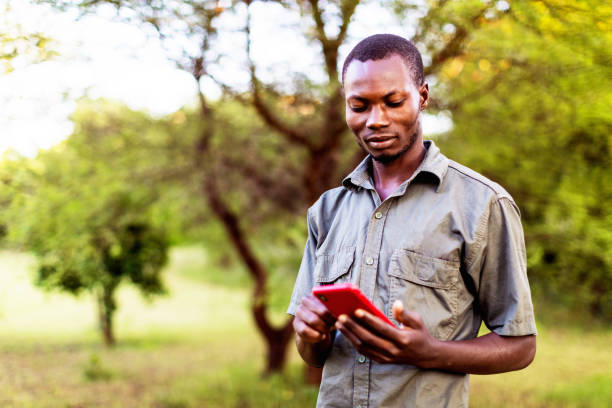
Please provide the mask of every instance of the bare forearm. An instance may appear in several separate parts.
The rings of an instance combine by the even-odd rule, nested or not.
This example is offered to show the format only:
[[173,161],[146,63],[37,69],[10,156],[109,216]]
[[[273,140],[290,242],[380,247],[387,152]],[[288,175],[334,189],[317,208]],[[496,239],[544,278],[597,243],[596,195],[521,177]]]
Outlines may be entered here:
[[322,342],[316,343],[309,343],[304,341],[300,336],[296,336],[296,344],[298,351],[302,358],[308,365],[316,367],[322,367],[332,347],[334,337],[332,332],[331,335],[327,336]]
[[432,349],[433,359],[427,363],[427,368],[431,368],[457,372],[477,374],[492,374],[522,369],[529,365],[535,356],[536,344],[536,336],[526,336],[512,337],[500,336],[494,333],[490,333],[477,338],[460,341],[437,341]]

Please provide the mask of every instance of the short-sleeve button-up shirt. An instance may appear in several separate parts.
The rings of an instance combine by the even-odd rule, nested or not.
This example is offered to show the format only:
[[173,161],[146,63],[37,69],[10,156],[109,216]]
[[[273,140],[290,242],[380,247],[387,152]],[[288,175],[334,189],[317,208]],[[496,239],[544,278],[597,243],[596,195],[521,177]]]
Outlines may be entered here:
[[[477,173],[446,158],[431,141],[425,141],[427,152],[417,171],[382,203],[371,179],[371,158],[367,157],[343,182],[341,187],[326,191],[308,211],[308,240],[288,311],[294,315],[303,296],[310,295],[313,286],[346,282],[357,284],[367,297],[393,321],[391,306],[395,300],[401,300],[407,310],[419,312],[432,336],[442,340],[462,340],[476,337],[483,321],[489,329],[500,335],[515,336],[535,334],[536,330],[526,268],[525,247],[519,212],[511,196],[500,186]],[[359,354],[342,334],[337,332],[324,368],[317,407],[462,407],[468,404],[468,375],[423,369],[405,364],[380,364]]]

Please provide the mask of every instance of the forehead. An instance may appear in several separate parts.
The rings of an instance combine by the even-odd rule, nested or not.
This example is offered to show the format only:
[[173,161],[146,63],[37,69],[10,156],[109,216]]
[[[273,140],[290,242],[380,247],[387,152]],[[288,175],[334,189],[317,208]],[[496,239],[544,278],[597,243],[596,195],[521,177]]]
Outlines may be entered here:
[[344,87],[346,96],[348,99],[351,95],[365,93],[386,93],[393,90],[408,90],[416,87],[409,68],[403,59],[397,55],[392,55],[386,58],[378,60],[369,60],[365,61],[353,60],[347,68],[344,79]]

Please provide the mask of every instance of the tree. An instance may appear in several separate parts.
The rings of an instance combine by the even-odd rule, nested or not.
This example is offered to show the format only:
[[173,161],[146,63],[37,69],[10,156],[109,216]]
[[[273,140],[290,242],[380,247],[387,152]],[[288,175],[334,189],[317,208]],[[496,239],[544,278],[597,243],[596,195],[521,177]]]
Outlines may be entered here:
[[[9,162],[4,164],[3,179],[10,200],[5,220],[8,226],[8,240],[33,252],[38,258],[36,283],[45,289],[65,291],[76,295],[82,292],[92,293],[97,301],[100,329],[106,345],[114,345],[113,317],[117,307],[115,293],[121,283],[131,283],[147,297],[164,293],[161,271],[167,260],[168,238],[153,216],[154,190],[127,181],[124,174],[120,174],[121,149],[116,149],[116,137],[98,134],[77,121],[77,131],[65,142],[50,151],[42,152],[34,159],[21,159],[18,164]],[[100,115],[90,112],[95,120],[103,120]],[[114,123],[118,132],[122,128]]]
[[[287,346],[292,335],[291,318],[278,326],[273,325],[269,317],[268,307],[270,264],[264,261],[258,252],[254,224],[260,232],[267,225],[277,225],[279,218],[293,224],[322,192],[335,185],[341,177],[362,158],[363,154],[348,137],[343,114],[343,98],[338,76],[340,47],[347,42],[350,24],[361,2],[356,0],[255,2],[250,0],[229,2],[230,7],[224,7],[224,2],[184,0],[168,3],[156,3],[127,0],[70,1],[52,2],[60,8],[75,7],[85,12],[92,11],[100,5],[117,7],[119,17],[154,27],[162,39],[167,39],[181,52],[168,55],[180,67],[193,76],[199,98],[199,114],[190,118],[198,123],[199,134],[192,147],[193,170],[199,175],[200,193],[225,230],[231,244],[255,283],[251,310],[258,329],[268,348],[266,372],[278,371],[283,368]],[[259,7],[277,7],[300,16],[313,53],[317,54],[323,64],[323,79],[315,80],[307,75],[287,75],[289,81],[265,81],[261,79],[261,68],[253,58],[253,49],[259,40],[252,36],[252,14]],[[421,15],[415,40],[422,49],[426,49],[431,61],[426,68],[427,75],[434,75],[444,62],[461,54],[464,44],[472,32],[484,24],[492,23],[503,14],[492,3],[479,1],[451,2],[442,0],[428,5],[390,1],[386,4],[405,18]],[[255,148],[247,152],[241,146],[224,144],[228,134],[225,130],[237,117],[226,118],[220,108],[224,104],[208,100],[201,87],[204,80],[215,81],[224,91],[223,103],[236,100],[255,112],[275,140],[267,139],[277,150]],[[221,75],[228,60],[220,39],[235,35],[243,32],[242,50],[233,49],[232,59],[242,59],[249,81],[246,87],[226,80]],[[442,25],[439,10],[445,7],[454,10],[455,33],[429,30]],[[252,202],[262,203],[261,191],[271,192],[262,208],[253,208]],[[262,128],[257,125],[246,134],[255,137],[260,136]],[[237,178],[249,183],[229,183]],[[274,163],[271,167],[261,166],[261,162]],[[277,152],[271,161],[269,152]]]
[[46,60],[56,55],[53,45],[53,41],[48,37],[39,32],[28,30],[15,21],[15,17],[10,3],[6,0],[0,0],[0,73],[7,73],[13,71],[16,66],[23,66],[29,64]]
[[[426,76],[432,85],[431,109],[452,116],[453,130],[437,138],[445,152],[506,186],[522,208],[527,242],[530,274],[537,291],[586,307],[599,316],[610,316],[611,275],[610,192],[609,184],[610,160],[610,6],[602,2],[553,0],[504,2],[440,0],[426,3],[389,1],[384,4],[416,28],[411,38],[424,53]],[[185,0],[168,3],[130,1],[74,1],[55,2],[89,11],[102,4],[112,4],[120,11],[119,15],[153,28],[182,52],[168,55],[193,76],[200,103],[197,114],[187,114],[185,127],[198,132],[181,163],[196,176],[199,193],[225,230],[236,253],[255,282],[251,309],[258,328],[268,347],[267,372],[281,369],[291,332],[290,320],[275,327],[268,316],[269,278],[278,266],[265,257],[260,237],[270,238],[261,231],[283,232],[277,224],[294,225],[309,204],[344,175],[362,156],[346,135],[338,73],[341,46],[347,43],[353,17],[364,1],[331,1],[227,2]],[[286,80],[269,79],[254,56],[254,49],[262,44],[254,33],[254,14],[268,7],[281,7],[299,18],[311,49],[320,59],[324,75],[285,75]],[[240,60],[249,83],[237,85],[222,75],[229,60]],[[225,91],[221,101],[210,101],[202,90],[203,81],[214,81]],[[230,59],[223,46],[230,36],[235,43]]]
[[612,191],[609,179],[611,175],[612,117],[609,107],[612,102],[612,53],[611,6],[605,3],[585,0],[579,1],[552,0],[532,2],[511,2],[505,13],[505,18],[475,33],[462,54],[444,65],[438,77],[443,94],[438,100],[438,109],[452,112],[454,127],[440,142],[450,154],[502,184],[512,193],[521,208],[527,243],[530,278],[537,293],[604,319],[610,319],[612,300]]

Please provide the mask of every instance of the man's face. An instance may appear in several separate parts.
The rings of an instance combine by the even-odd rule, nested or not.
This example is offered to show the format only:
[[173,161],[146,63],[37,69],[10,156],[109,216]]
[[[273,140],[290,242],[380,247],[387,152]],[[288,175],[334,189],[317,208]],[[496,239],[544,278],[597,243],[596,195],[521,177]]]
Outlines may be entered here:
[[403,59],[396,54],[380,60],[363,61],[353,60],[348,67],[344,79],[347,124],[356,136],[358,142],[375,160],[385,163],[393,161],[416,146],[416,142],[421,139],[420,112],[428,103],[428,87],[426,83],[419,87],[415,84],[409,69]]

